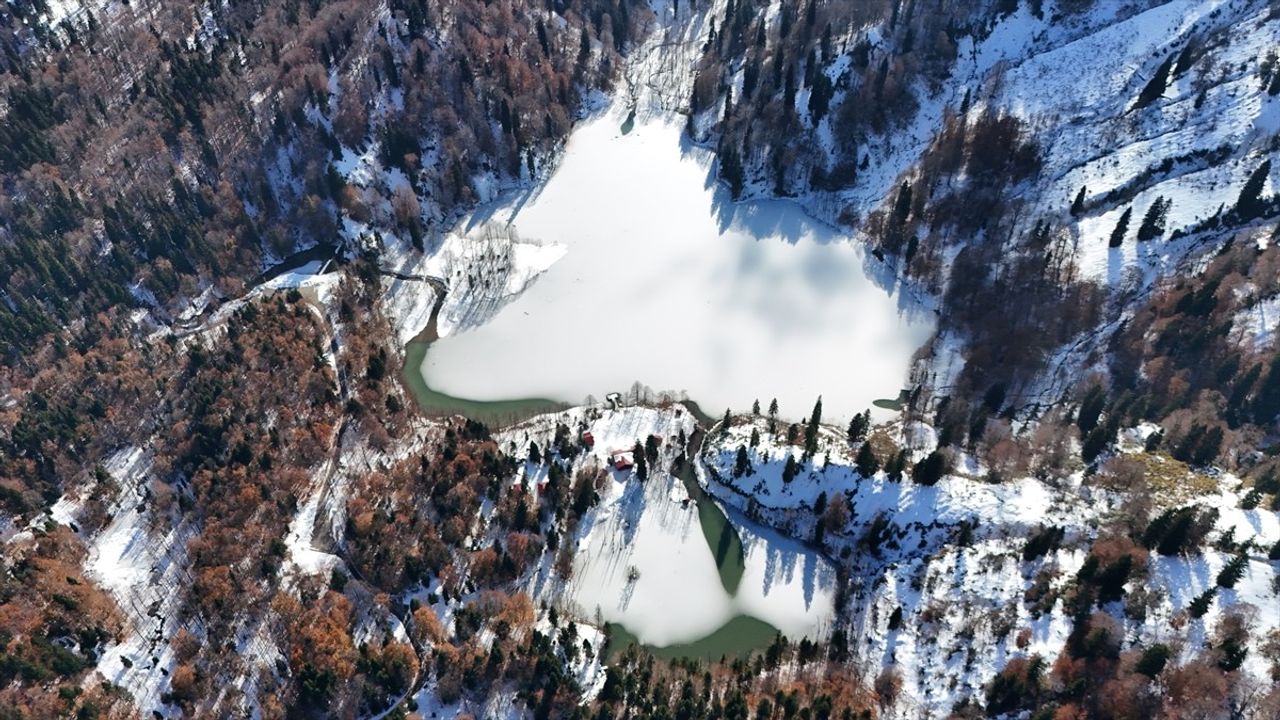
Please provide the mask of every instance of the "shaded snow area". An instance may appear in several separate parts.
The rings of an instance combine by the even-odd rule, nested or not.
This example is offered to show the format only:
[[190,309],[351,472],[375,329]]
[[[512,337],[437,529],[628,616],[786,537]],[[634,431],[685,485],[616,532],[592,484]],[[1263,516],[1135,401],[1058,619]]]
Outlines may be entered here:
[[[101,532],[89,540],[85,573],[113,596],[126,618],[125,638],[107,647],[96,668],[104,678],[128,691],[141,711],[166,716],[178,714],[177,708],[160,703],[175,662],[168,640],[183,626],[179,614],[180,594],[191,582],[185,571],[185,545],[195,528],[184,525],[160,534],[151,532],[148,490],[151,458],[144,449],[133,447],[117,451],[102,463],[121,491],[111,511],[111,519]],[[186,627],[197,634],[199,628]]]
[[[666,471],[678,451],[680,433],[692,435],[695,420],[679,405],[666,409],[631,407],[618,410],[577,410],[536,418],[504,433],[499,442],[525,448],[531,440],[544,447],[551,441],[557,422],[588,429],[594,437],[594,449],[574,459],[574,472],[608,466],[609,457],[652,435],[662,440],[662,450],[646,481],[641,482],[632,470],[609,470],[599,503],[584,515],[572,537],[573,557],[572,575],[566,584],[544,573],[533,579],[532,594],[555,603],[583,623],[621,623],[644,643],[657,646],[691,642],[707,636],[737,615],[748,615],[770,623],[792,638],[824,636],[831,623],[835,583],[833,566],[811,550],[743,517],[729,517],[743,544],[745,568],[736,594],[726,592],[700,521],[696,502],[690,498],[681,480]],[[536,484],[543,467],[528,466],[525,475]]]
[[[803,463],[791,483],[782,479],[788,453],[800,463],[802,450],[769,433],[767,419],[738,418],[726,433],[713,429],[704,452],[707,490],[729,506],[795,537],[813,537],[816,524],[815,503],[847,498],[851,512],[846,524],[825,534],[826,545],[836,555],[847,557],[854,583],[850,605],[843,616],[869,682],[884,668],[893,667],[903,676],[906,701],[895,708],[896,717],[943,716],[961,698],[981,695],[992,676],[1014,657],[1038,654],[1051,661],[1058,656],[1073,626],[1071,614],[1053,594],[1070,587],[1100,529],[1114,525],[1122,503],[1118,495],[1084,483],[1078,475],[1056,487],[1028,477],[997,484],[986,482],[987,470],[975,459],[960,452],[954,471],[932,487],[890,481],[883,471],[864,479],[852,465],[860,445],[851,445],[840,431],[823,428],[815,461]],[[1252,618],[1251,649],[1243,668],[1260,688],[1270,682],[1270,663],[1259,650],[1268,633],[1280,625],[1276,563],[1267,561],[1266,552],[1280,539],[1280,515],[1273,511],[1238,507],[1244,491],[1236,477],[1222,472],[1215,493],[1179,496],[1219,515],[1208,544],[1254,541],[1245,575],[1233,589],[1221,588],[1207,615],[1193,620],[1185,612],[1192,599],[1216,584],[1217,574],[1234,555],[1211,549],[1185,558],[1149,554],[1149,576],[1129,583],[1151,591],[1139,620],[1121,602],[1102,607],[1124,628],[1125,648],[1190,637],[1193,642],[1177,645],[1183,661],[1202,655],[1219,619],[1229,610]],[[882,425],[872,436],[911,448],[912,462],[932,450],[936,440],[924,425]],[[1049,525],[1063,529],[1062,542],[1040,559],[1022,560],[1028,538]],[[750,469],[735,477],[738,446],[748,447]],[[1149,426],[1128,432],[1126,442],[1139,447]],[[753,428],[760,434],[757,447],[749,448]],[[1045,595],[1053,599],[1047,607],[1037,603]],[[899,609],[902,622],[890,624]]]
[[[523,236],[564,244],[568,250],[530,288],[480,327],[457,333],[432,347],[423,369],[433,389],[478,401],[540,396],[570,402],[641,383],[661,391],[685,391],[705,407],[747,407],[765,377],[782,403],[799,405],[823,393],[834,416],[851,415],[878,398],[898,396],[913,352],[932,332],[932,317],[913,301],[896,294],[877,262],[865,258],[861,249],[787,201],[732,203],[725,190],[712,183],[712,155],[683,141],[681,123],[662,114],[638,117],[627,134],[620,131],[629,110],[621,102],[574,130],[556,173],[535,195],[492,210],[489,221],[511,221]],[[856,360],[860,370],[852,377],[847,369]]]
[[386,308],[401,344],[413,339],[427,326],[436,298],[434,283],[443,285],[448,292],[438,318],[437,333],[443,337],[484,323],[520,293],[564,255],[564,246],[523,239],[509,226],[482,225],[469,229],[462,228],[445,236],[434,252],[424,256],[406,248],[389,248],[380,262],[387,273],[384,280]]
[[1241,333],[1241,345],[1248,350],[1264,351],[1274,346],[1277,341],[1277,330],[1280,326],[1280,295],[1262,301],[1250,307],[1240,310],[1233,319],[1233,329]]

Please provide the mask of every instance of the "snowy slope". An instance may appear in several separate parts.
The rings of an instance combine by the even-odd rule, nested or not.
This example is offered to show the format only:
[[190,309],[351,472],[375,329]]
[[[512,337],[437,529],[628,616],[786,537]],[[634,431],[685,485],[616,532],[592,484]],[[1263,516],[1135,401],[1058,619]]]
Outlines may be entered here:
[[[907,701],[896,706],[897,718],[943,715],[960,699],[981,695],[987,683],[1011,658],[1038,654],[1052,661],[1061,651],[1074,623],[1060,598],[1045,613],[1028,592],[1041,579],[1041,595],[1065,590],[1081,566],[1091,543],[1113,520],[1121,497],[1075,479],[1058,488],[1027,477],[996,484],[983,481],[987,470],[966,455],[957,460],[958,469],[932,487],[890,481],[883,471],[865,479],[852,466],[855,450],[839,432],[824,428],[817,457],[788,484],[781,478],[786,455],[801,456],[801,449],[769,434],[765,419],[738,418],[728,432],[712,431],[706,452],[708,492],[797,538],[812,536],[816,519],[812,509],[819,493],[847,496],[852,510],[847,526],[826,536],[828,547],[841,556],[847,548],[857,588],[844,616],[870,683],[883,668],[894,667],[903,677]],[[1190,601],[1216,583],[1217,572],[1234,556],[1213,549],[1188,557],[1166,557],[1150,552],[1149,577],[1140,583],[1153,593],[1143,620],[1133,620],[1119,603],[1104,607],[1126,630],[1126,647],[1194,638],[1181,649],[1184,661],[1199,655],[1224,611],[1243,612],[1252,617],[1255,644],[1243,668],[1260,687],[1269,682],[1270,662],[1259,653],[1260,642],[1280,624],[1276,563],[1267,561],[1265,551],[1280,539],[1280,514],[1265,509],[1239,509],[1239,481],[1225,472],[1217,477],[1218,492],[1189,496],[1191,503],[1220,513],[1211,540],[1231,536],[1236,542],[1253,539],[1255,548],[1244,578],[1231,590],[1221,590],[1206,616],[1192,620],[1185,614]],[[1063,542],[1042,558],[1024,562],[1022,554],[1027,538],[1048,525],[1064,529]],[[912,437],[917,460],[933,448],[928,433],[891,426],[880,428],[902,445]],[[733,477],[738,446],[748,446],[753,426],[760,434],[759,446],[750,450],[751,472]],[[872,548],[865,539],[876,522],[883,521],[882,540]],[[890,615],[901,609],[902,626],[890,630]]]

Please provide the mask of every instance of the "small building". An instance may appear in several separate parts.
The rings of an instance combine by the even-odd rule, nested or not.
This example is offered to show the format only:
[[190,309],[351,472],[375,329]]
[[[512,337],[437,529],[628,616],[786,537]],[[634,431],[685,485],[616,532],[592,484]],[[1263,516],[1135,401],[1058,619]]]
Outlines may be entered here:
[[634,465],[633,455],[631,451],[615,451],[609,456],[609,461],[615,470],[622,471],[631,469]]

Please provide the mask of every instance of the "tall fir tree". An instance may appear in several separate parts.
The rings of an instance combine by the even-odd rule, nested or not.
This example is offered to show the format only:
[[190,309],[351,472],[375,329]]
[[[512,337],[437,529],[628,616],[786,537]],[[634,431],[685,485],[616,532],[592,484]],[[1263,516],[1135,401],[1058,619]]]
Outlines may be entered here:
[[1074,217],[1078,217],[1084,212],[1084,208],[1087,191],[1087,187],[1082,185],[1070,207],[1070,214]]
[[632,453],[633,455],[634,469],[637,479],[643,482],[647,480],[649,472],[644,450],[639,440],[636,440]]
[[1136,236],[1139,242],[1144,242],[1161,237],[1164,233],[1171,202],[1162,196],[1158,196],[1152,203],[1145,214]]
[[1122,214],[1111,234],[1109,241],[1109,247],[1113,248],[1117,248],[1121,246],[1127,233],[1132,213],[1132,207],[1127,207]]
[[788,453],[787,458],[782,475],[783,482],[789,484],[794,480],[799,471],[799,465],[792,454]]
[[806,427],[805,436],[805,450],[807,455],[811,457],[817,452],[818,436],[822,414],[822,400],[820,395],[816,402]]
[[1267,159],[1252,173],[1242,188],[1236,204],[1236,212],[1240,219],[1247,221],[1260,216],[1265,210],[1266,205],[1261,194],[1271,169],[1271,160]]
[[858,472],[865,478],[871,478],[880,470],[880,463],[871,446],[870,442],[864,442],[859,450],[855,460],[855,466]]

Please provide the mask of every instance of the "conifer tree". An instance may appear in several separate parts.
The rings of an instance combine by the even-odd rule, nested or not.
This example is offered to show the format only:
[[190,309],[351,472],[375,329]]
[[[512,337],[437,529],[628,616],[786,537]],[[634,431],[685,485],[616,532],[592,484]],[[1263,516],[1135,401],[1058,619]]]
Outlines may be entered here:
[[1135,671],[1152,678],[1156,677],[1164,668],[1171,654],[1169,646],[1158,643],[1146,649],[1135,666]]
[[1213,600],[1217,593],[1217,587],[1211,587],[1195,598],[1188,606],[1188,613],[1193,618],[1200,618],[1207,612]]
[[730,409],[726,408],[722,421],[721,426],[721,434],[727,434],[729,430],[731,422],[731,416]]
[[1259,425],[1270,425],[1280,413],[1280,354],[1276,354],[1271,363],[1265,378],[1259,387],[1252,402],[1254,419]]
[[782,475],[783,482],[788,484],[793,481],[799,470],[799,466],[793,455],[788,454]]
[[859,450],[855,460],[855,466],[858,472],[865,478],[872,478],[881,466],[871,447],[870,442],[864,442]]
[[1167,217],[1171,202],[1162,196],[1158,196],[1153,202],[1145,214],[1137,235],[1137,241],[1144,242],[1160,237],[1164,234]]
[[816,453],[817,447],[818,433],[822,412],[822,401],[820,396],[816,402],[805,431],[805,452],[807,456],[811,457]]
[[736,456],[733,474],[735,478],[739,478],[746,474],[749,474],[751,470],[751,464],[749,455],[746,446],[739,445]]
[[1260,197],[1271,169],[1271,160],[1267,159],[1251,174],[1242,189],[1236,204],[1236,212],[1240,219],[1247,221],[1260,216],[1265,209],[1265,205]]
[[1082,433],[1088,433],[1096,427],[1106,402],[1106,393],[1102,386],[1094,384],[1086,393],[1077,414],[1077,425]]
[[1109,241],[1109,247],[1114,248],[1120,247],[1127,233],[1131,217],[1132,211],[1132,207],[1127,207],[1122,214],[1111,234]]
[[1070,209],[1070,213],[1073,217],[1077,217],[1083,213],[1085,200],[1087,192],[1087,187],[1082,185],[1079,191],[1071,205]]
[[1216,584],[1220,587],[1229,589],[1233,588],[1239,580],[1243,577],[1248,561],[1248,556],[1241,554],[1236,556],[1226,565],[1222,569],[1218,574],[1216,578]]
[[947,472],[947,462],[945,454],[939,450],[935,450],[913,467],[912,474],[913,481],[920,485],[931,486],[936,484]]
[[750,438],[750,447],[754,449],[754,448],[758,447],[760,440],[760,436],[758,428],[753,427]]
[[1140,93],[1134,109],[1144,108],[1163,96],[1167,86],[1167,82],[1175,57],[1171,55],[1160,64],[1152,77]]
[[856,443],[862,441],[866,436],[868,430],[870,413],[869,415],[869,409],[865,414],[861,413],[855,414],[851,420],[847,432],[847,436],[850,443]]
[[636,478],[642,482],[647,480],[648,476],[648,468],[643,446],[638,439],[636,441],[632,452],[633,456],[634,467]]
[[893,482],[899,482],[901,481],[907,465],[907,453],[906,449],[901,449],[886,463],[885,468],[887,478]]

